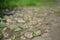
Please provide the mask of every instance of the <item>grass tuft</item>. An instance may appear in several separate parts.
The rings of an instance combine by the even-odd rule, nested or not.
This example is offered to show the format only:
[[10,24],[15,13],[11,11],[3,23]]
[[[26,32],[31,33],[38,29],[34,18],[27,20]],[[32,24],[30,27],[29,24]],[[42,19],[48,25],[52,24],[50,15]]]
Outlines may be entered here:
[[3,23],[0,23],[0,28],[3,28],[7,26]]

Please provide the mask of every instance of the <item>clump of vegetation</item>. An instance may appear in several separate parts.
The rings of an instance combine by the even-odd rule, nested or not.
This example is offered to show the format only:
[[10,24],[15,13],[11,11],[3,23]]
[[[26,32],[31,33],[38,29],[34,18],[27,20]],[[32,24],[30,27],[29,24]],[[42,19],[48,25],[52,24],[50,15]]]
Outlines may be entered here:
[[4,16],[3,12],[0,10],[0,18],[3,18]]
[[15,27],[11,27],[10,30],[15,31],[20,31],[22,30],[18,27],[14,26]]
[[14,34],[11,38],[11,40],[16,40],[16,38]]
[[0,28],[3,28],[7,26],[3,23],[0,23]]
[[0,33],[0,40],[3,38],[3,35],[1,30]]
[[26,25],[29,24],[29,20],[27,20],[23,23]]
[[33,35],[36,36],[41,35],[41,31],[39,30],[37,31],[33,31]]
[[38,14],[41,14],[45,12],[45,9],[40,9],[38,12]]
[[56,0],[0,0],[0,8],[5,8],[9,7],[7,8],[11,7],[22,6],[34,6],[44,4],[52,5],[52,4],[56,3]]
[[56,8],[52,10],[54,11],[52,12],[56,13],[60,13],[60,9]]

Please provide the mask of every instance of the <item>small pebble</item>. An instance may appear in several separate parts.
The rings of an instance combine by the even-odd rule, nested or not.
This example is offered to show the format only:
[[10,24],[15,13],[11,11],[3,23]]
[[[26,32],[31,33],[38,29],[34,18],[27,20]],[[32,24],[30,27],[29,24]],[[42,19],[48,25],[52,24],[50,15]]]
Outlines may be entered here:
[[23,34],[25,35],[24,36],[28,38],[32,38],[33,37],[33,33],[31,32],[27,32]]
[[23,36],[21,36],[21,39],[23,40],[27,39]]
[[4,38],[8,38],[9,36],[9,34],[7,33],[2,34],[4,35]]
[[19,26],[14,25],[10,25],[9,28],[14,31],[20,31],[22,29],[18,27]]
[[11,19],[7,19],[7,22],[12,22],[12,20]]

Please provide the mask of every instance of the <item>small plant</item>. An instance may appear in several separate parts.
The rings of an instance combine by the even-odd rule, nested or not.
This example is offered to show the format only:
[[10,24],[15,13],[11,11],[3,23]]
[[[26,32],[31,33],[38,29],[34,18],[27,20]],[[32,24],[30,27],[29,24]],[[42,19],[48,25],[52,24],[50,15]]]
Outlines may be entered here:
[[52,12],[56,13],[60,13],[60,9],[56,8],[52,10],[54,11]]
[[0,32],[0,39],[4,38],[3,37],[3,35],[1,31]]
[[3,18],[4,16],[3,12],[0,10],[0,18]]
[[41,35],[41,31],[39,30],[37,31],[33,31],[33,35],[36,36]]
[[24,23],[25,26],[28,26],[29,24],[29,20],[26,20]]
[[0,28],[3,28],[7,26],[3,23],[0,23]]
[[22,30],[18,27],[14,27],[10,28],[12,31],[20,31]]
[[44,9],[40,9],[38,12],[38,14],[40,14],[44,13],[45,10]]
[[46,18],[44,16],[40,16],[40,18],[44,20]]
[[15,36],[14,34],[11,38],[11,40],[16,40]]

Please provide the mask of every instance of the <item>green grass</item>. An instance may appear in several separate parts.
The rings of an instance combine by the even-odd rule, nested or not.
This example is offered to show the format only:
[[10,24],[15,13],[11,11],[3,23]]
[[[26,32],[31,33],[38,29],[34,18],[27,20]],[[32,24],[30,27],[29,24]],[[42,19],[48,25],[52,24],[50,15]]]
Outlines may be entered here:
[[52,4],[56,3],[56,0],[0,0],[0,8],[12,7],[21,6],[35,6],[43,4],[53,5]]
[[56,8],[55,7],[52,11],[55,13],[56,13],[60,14],[60,9]]
[[0,32],[0,39],[2,39],[3,35],[1,29]]
[[0,23],[0,28],[3,28],[7,26],[3,23]]
[[16,40],[16,38],[14,34],[11,38],[11,40]]
[[4,13],[0,10],[0,18],[3,18],[4,17]]
[[34,32],[33,30],[33,34],[35,37],[41,35],[41,32],[35,30]]

